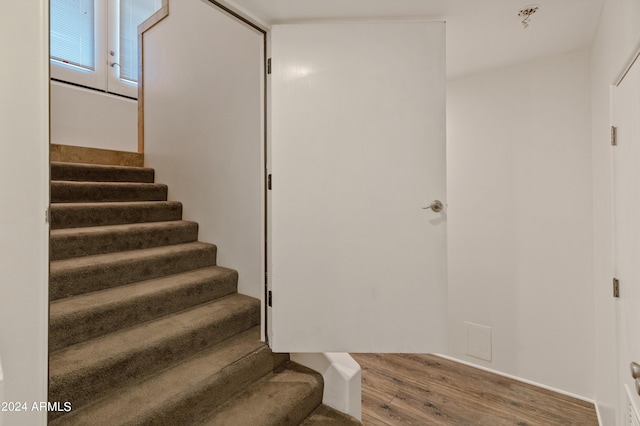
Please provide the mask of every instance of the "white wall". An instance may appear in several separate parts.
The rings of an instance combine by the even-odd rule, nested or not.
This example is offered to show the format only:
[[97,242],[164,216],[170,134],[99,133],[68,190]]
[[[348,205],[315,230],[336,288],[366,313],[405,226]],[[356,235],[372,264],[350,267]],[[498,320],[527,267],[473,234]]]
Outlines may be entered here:
[[122,97],[83,88],[58,82],[51,81],[51,143],[96,148],[134,152],[138,152],[138,132],[137,101]]
[[[2,369],[2,361],[0,356],[0,401],[6,401],[4,398],[4,379]],[[3,425],[2,416],[0,413],[0,426],[2,426]]]
[[591,81],[593,172],[594,252],[595,302],[596,326],[595,330],[596,346],[596,395],[604,425],[614,425],[614,412],[617,402],[616,359],[616,319],[615,302],[611,295],[611,281],[613,276],[612,253],[611,179],[609,134],[610,130],[610,91],[621,71],[635,50],[640,39],[640,28],[636,20],[640,13],[640,3],[633,0],[605,0],[598,30],[591,52]]
[[[593,277],[592,272],[592,201],[589,86],[589,52],[550,57],[455,80],[448,82],[447,166],[448,171],[449,271],[451,350],[452,357],[586,397],[594,397]],[[467,356],[465,321],[491,327],[491,362]]]
[[[22,2],[0,2],[0,54],[2,58],[10,58],[11,66],[0,66],[0,179],[3,183],[0,213],[0,354],[4,376],[4,401],[20,401],[29,404],[47,400],[47,322],[48,300],[48,228],[45,222],[45,213],[48,202],[48,0]],[[46,413],[28,412],[17,413],[1,412],[3,426],[23,425],[29,426],[46,424]],[[14,40],[16,34],[20,34],[20,43],[9,43],[4,41]]]
[[218,245],[218,264],[239,270],[239,292],[255,297],[263,297],[263,231],[262,181],[263,113],[261,95],[263,88],[262,61],[263,35],[200,0],[186,0],[171,2],[170,15],[145,34],[145,161],[147,166],[156,168],[156,181],[168,184],[170,198],[184,203],[184,218],[200,222],[200,240]]

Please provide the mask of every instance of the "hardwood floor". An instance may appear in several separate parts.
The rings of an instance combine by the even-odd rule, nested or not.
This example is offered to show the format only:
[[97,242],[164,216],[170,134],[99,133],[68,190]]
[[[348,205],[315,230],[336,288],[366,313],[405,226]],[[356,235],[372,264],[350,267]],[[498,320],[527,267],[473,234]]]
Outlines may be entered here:
[[432,425],[499,426],[503,425],[532,426],[574,425],[587,426],[598,426],[597,416],[593,404],[432,355],[396,354],[351,354],[362,367],[362,403],[363,422],[364,426]]

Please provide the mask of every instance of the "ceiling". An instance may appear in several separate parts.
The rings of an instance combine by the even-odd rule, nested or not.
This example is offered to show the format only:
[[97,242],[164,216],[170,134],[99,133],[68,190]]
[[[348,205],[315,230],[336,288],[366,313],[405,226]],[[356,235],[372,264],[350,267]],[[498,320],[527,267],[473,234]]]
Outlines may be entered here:
[[[595,35],[603,0],[377,0],[228,0],[227,4],[234,4],[268,25],[313,20],[372,19],[385,18],[443,20],[447,22],[447,73],[449,79],[493,68],[529,60],[548,55],[572,52],[589,47]],[[533,3],[539,6],[538,11],[532,15],[529,27],[524,29],[517,12]]]

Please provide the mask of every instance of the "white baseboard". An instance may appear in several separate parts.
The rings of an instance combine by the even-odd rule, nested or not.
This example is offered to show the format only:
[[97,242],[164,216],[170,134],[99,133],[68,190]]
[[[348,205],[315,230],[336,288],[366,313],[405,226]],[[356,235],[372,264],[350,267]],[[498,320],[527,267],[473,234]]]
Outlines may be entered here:
[[583,401],[594,404],[598,417],[600,423],[600,416],[598,411],[597,404],[595,400],[560,389],[539,383],[503,372],[495,370],[453,357],[441,354],[434,354],[448,360],[449,360],[494,374],[498,375],[518,381],[554,392],[577,399]]

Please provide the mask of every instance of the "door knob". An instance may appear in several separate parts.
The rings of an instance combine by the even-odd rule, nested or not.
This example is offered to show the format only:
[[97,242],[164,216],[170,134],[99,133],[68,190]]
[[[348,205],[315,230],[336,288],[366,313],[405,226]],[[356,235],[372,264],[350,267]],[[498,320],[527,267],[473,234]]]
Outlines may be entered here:
[[636,379],[640,378],[640,364],[639,364],[635,362],[631,362],[630,365],[631,374],[634,379]]
[[434,200],[429,206],[425,207],[422,208],[425,209],[431,209],[435,212],[441,212],[444,206],[442,202],[438,200]]

